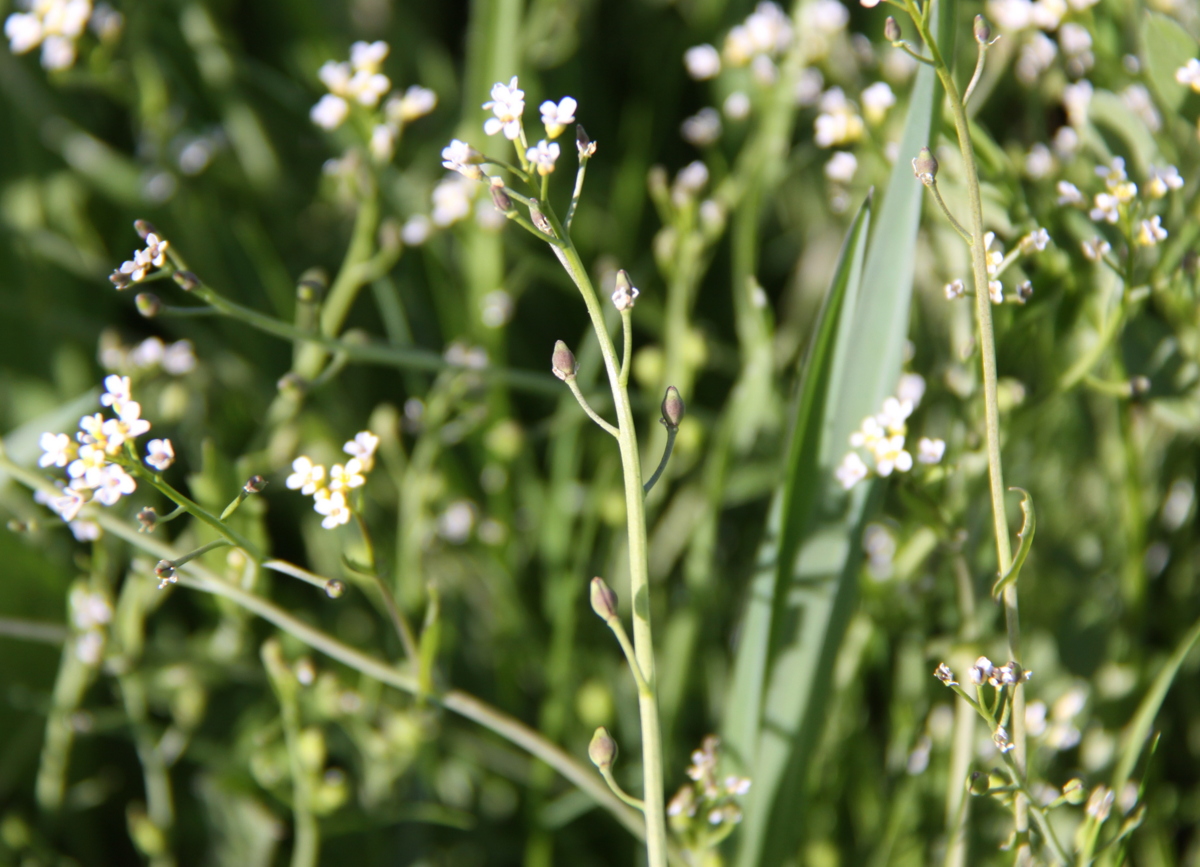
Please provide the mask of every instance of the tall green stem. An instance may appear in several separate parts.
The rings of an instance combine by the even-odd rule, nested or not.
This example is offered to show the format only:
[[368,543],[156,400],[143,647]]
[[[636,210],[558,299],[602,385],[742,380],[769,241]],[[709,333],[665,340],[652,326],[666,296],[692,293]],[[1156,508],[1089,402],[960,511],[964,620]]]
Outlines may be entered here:
[[618,420],[618,438],[625,487],[633,627],[633,643],[636,658],[648,689],[638,691],[643,757],[643,795],[649,867],[664,867],[667,862],[667,846],[661,734],[652,635],[643,485],[632,409],[617,352],[605,324],[599,299],[578,253],[569,239],[562,246],[554,248],[582,295],[598,339],[609,379]]
[[[1004,502],[1004,484],[1001,458],[995,341],[983,238],[985,233],[978,170],[970,138],[969,122],[961,95],[930,31],[927,22],[916,8],[913,0],[905,0],[909,11],[932,55],[939,78],[947,94],[962,156],[965,187],[967,192],[971,240],[970,247],[979,348],[984,386],[986,442],[995,539],[999,573],[1004,575],[1012,565],[1012,555]],[[1018,684],[1014,689],[1011,726],[1014,745],[1014,761],[1023,776],[1026,765],[1026,743],[1024,719],[1024,687]],[[1015,581],[1005,589],[1003,598],[1010,658],[1020,661],[1020,630],[1017,587]],[[1016,837],[1016,864],[1022,865],[1030,863],[1028,801],[1022,793],[1013,797]]]

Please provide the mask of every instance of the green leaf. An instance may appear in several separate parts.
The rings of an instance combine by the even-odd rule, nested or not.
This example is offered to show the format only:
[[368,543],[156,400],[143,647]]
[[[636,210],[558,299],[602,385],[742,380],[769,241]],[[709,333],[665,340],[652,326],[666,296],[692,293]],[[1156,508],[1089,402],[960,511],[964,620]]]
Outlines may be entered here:
[[[834,482],[833,471],[847,449],[848,435],[895,389],[907,333],[913,269],[923,190],[903,157],[934,141],[940,96],[932,69],[922,68],[914,86],[901,152],[878,215],[874,234],[866,244],[869,205],[864,205],[850,231],[807,356],[795,412],[786,474],[774,500],[749,595],[723,728],[726,755],[754,780],[738,840],[737,865],[777,865],[793,857],[800,838],[810,760],[827,716],[833,665],[856,600],[861,528],[878,485],[860,485],[847,496]],[[944,46],[952,45],[953,4],[947,3],[946,26],[938,30]]]
[[1189,60],[1197,56],[1197,42],[1177,21],[1163,14],[1151,12],[1142,20],[1141,39],[1144,67],[1148,81],[1164,109],[1170,112],[1177,112],[1189,94],[1189,88],[1175,81],[1175,72]]

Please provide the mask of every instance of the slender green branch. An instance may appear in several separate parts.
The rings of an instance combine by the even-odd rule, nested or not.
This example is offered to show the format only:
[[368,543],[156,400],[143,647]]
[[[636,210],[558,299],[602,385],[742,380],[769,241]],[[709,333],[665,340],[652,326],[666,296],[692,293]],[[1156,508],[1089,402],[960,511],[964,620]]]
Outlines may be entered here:
[[622,388],[627,388],[631,365],[632,345],[632,308],[627,308],[621,311],[623,342],[621,364],[618,379]]
[[369,575],[380,595],[402,645],[406,657],[411,665],[417,665],[419,657],[417,642],[413,632],[397,603],[390,589],[378,571],[374,548],[368,528],[361,513],[356,509],[354,515],[367,549],[370,568]]
[[569,234],[571,229],[574,217],[581,197],[585,179],[587,163],[589,161],[585,158],[581,158],[577,170],[574,188],[570,204],[565,218],[564,225],[565,230]]
[[624,803],[637,810],[644,812],[645,808],[644,802],[627,794],[615,779],[611,765],[606,765],[599,768],[602,777],[616,796],[621,799]]
[[658,466],[649,480],[643,485],[643,491],[648,494],[661,477],[667,466],[672,453],[678,429],[677,427],[667,426],[667,437],[662,457]]
[[278,639],[272,638],[262,645],[261,656],[280,705],[280,715],[292,780],[292,807],[295,829],[290,867],[316,867],[319,855],[319,829],[312,809],[314,769],[307,766],[301,745],[301,724],[294,676],[284,661]]
[[985,40],[978,42],[978,49],[976,65],[972,77],[964,91],[962,99],[964,106],[968,104],[973,93],[981,77],[985,62],[986,53],[990,43]]
[[952,226],[970,247],[972,244],[972,236],[959,222],[953,215],[944,201],[939,190],[936,180],[932,180],[928,185],[937,203]]
[[61,624],[4,617],[0,617],[0,637],[31,641],[56,645],[62,644],[68,636],[68,629]]
[[261,565],[267,569],[291,576],[317,587],[324,589],[328,587],[330,580],[283,560],[271,558],[263,561]]
[[574,378],[565,381],[578,402],[588,416],[599,426],[615,438],[620,438],[620,431],[608,422],[601,416],[590,406]]
[[606,619],[606,623],[615,635],[626,658],[630,669],[639,690],[639,695],[650,695],[650,688],[642,672],[633,647],[619,617],[615,613]]
[[169,484],[163,481],[160,476],[143,468],[139,461],[131,466],[141,478],[145,480],[165,496],[194,517],[214,528],[231,545],[242,548],[256,561],[261,557],[258,547],[249,541],[246,537],[234,530],[218,517],[184,495]]

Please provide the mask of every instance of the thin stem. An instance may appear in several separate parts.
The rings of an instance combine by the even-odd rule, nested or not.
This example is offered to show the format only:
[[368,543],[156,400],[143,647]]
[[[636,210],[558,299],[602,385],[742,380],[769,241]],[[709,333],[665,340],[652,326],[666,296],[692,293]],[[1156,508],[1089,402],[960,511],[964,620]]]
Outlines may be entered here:
[[611,764],[600,767],[600,772],[605,781],[616,796],[621,799],[624,803],[637,810],[644,812],[645,808],[644,802],[631,796],[625,792],[616,780],[612,770]]
[[615,438],[620,438],[620,431],[608,422],[595,411],[587,401],[577,383],[575,378],[567,379],[567,384],[578,402],[588,416],[599,426]]
[[963,94],[962,101],[964,106],[968,104],[977,84],[981,77],[984,66],[986,53],[990,43],[984,41],[980,41],[978,51],[976,65],[972,76]]
[[59,645],[65,641],[69,632],[65,626],[55,623],[35,621],[14,618],[0,617],[0,637],[9,638]]
[[275,559],[266,559],[261,564],[264,568],[294,577],[312,585],[323,589],[327,587],[330,580],[286,561]]
[[413,665],[417,665],[419,656],[415,637],[410,626],[398,606],[390,589],[378,572],[373,543],[365,520],[359,511],[355,510],[354,515],[367,549],[370,569],[369,574],[379,593],[403,647],[406,658]]
[[640,694],[649,693],[649,687],[638,663],[634,649],[619,617],[615,614],[606,620],[606,623],[613,632],[626,658]]
[[145,480],[178,506],[186,510],[189,514],[212,527],[232,545],[243,549],[256,561],[260,559],[261,555],[257,547],[241,534],[231,528],[219,518],[190,499],[162,480],[160,476],[146,471],[139,462],[135,462],[134,468],[139,476]]
[[170,562],[176,567],[181,566],[194,559],[207,553],[212,550],[222,547],[231,546],[232,543],[226,539],[218,539],[197,548]]
[[[1012,557],[1004,500],[1005,491],[1000,446],[1000,432],[995,341],[983,238],[985,233],[978,170],[970,137],[970,128],[964,104],[949,68],[943,59],[928,27],[911,0],[906,0],[909,10],[934,58],[936,71],[948,97],[962,157],[973,242],[970,246],[975,293],[975,302],[984,390],[987,453],[995,539],[999,572],[1004,575],[1011,567]],[[1014,687],[1012,701],[1013,759],[1023,775],[1026,762],[1026,740],[1024,718],[1024,689],[1019,684]],[[1010,659],[1020,661],[1020,627],[1017,588],[1012,583],[1003,592]],[[1028,801],[1024,795],[1014,797],[1014,818],[1018,866],[1030,863]]]
[[564,227],[567,233],[570,232],[576,210],[581,197],[582,191],[584,184],[587,164],[588,160],[585,158],[581,158],[578,166],[573,193],[564,222]]
[[944,201],[937,185],[936,180],[928,184],[937,203],[948,220],[961,237],[967,242],[968,246],[972,246],[972,236],[958,221],[953,215]]
[[678,429],[677,427],[667,426],[667,438],[662,457],[658,466],[651,477],[643,487],[644,492],[648,494],[660,478],[665,470],[669,461],[673,448]]
[[622,388],[627,388],[631,362],[632,348],[632,307],[621,310],[622,330],[623,336],[622,359],[618,378]]
[[935,62],[929,58],[925,57],[917,52],[905,41],[892,42],[893,47],[899,48],[916,60],[924,64],[932,66],[936,66]]

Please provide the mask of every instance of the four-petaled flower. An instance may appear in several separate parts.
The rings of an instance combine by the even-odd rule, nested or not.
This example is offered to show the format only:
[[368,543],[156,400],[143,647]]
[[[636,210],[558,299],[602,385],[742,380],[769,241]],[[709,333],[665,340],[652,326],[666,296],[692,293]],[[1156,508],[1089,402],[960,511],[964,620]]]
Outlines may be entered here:
[[556,161],[560,154],[560,146],[554,142],[549,142],[543,139],[534,147],[529,148],[526,155],[528,160],[536,167],[538,173],[543,176],[550,174],[554,171]]
[[340,525],[348,523],[352,514],[342,491],[336,490],[322,489],[315,498],[314,505],[314,510],[323,516],[322,525],[325,529],[332,529]]
[[547,135],[550,139],[557,138],[569,124],[575,122],[575,113],[578,103],[573,97],[565,96],[558,104],[548,100],[540,105],[541,119],[546,129]]
[[477,180],[484,176],[477,162],[483,157],[466,142],[454,138],[441,152],[443,167],[461,174],[468,178]]
[[112,506],[124,495],[132,493],[136,488],[136,481],[119,465],[110,463],[103,469],[99,484],[95,486],[95,499],[107,506]]
[[375,452],[379,443],[379,437],[367,430],[357,433],[354,439],[345,443],[343,447],[344,452],[359,461],[362,472],[368,472],[373,468]]
[[169,439],[153,439],[147,445],[146,463],[159,472],[163,472],[173,464],[175,457],[173,446]]
[[330,470],[328,487],[332,491],[338,491],[347,490],[361,486],[365,483],[365,478],[362,474],[363,466],[357,458],[352,458],[344,464],[334,464]]
[[322,464],[315,464],[306,456],[302,455],[294,460],[292,465],[293,473],[287,477],[285,484],[288,488],[294,490],[299,489],[304,495],[312,495],[324,484],[325,468]]
[[515,140],[521,135],[521,119],[524,109],[524,92],[518,88],[518,77],[513,76],[508,86],[499,82],[493,85],[491,92],[492,99],[483,105],[483,109],[492,111],[494,116],[484,123],[484,132],[490,136],[501,131],[508,140]]
[[77,452],[76,445],[67,434],[45,432],[40,436],[39,445],[45,453],[39,458],[38,465],[43,468],[53,466],[61,468],[66,466],[75,459]]

